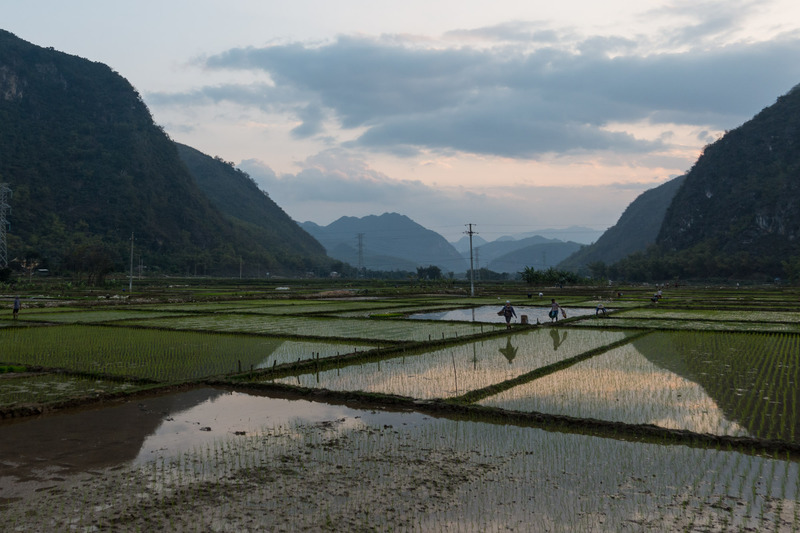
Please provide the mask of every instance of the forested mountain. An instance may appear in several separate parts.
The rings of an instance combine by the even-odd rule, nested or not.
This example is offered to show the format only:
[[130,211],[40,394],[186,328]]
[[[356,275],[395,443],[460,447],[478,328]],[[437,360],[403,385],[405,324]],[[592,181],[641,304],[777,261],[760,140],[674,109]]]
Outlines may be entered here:
[[587,265],[598,263],[609,265],[637,251],[643,251],[649,246],[655,243],[668,207],[685,178],[684,174],[638,196],[625,210],[615,225],[610,228],[593,244],[582,247],[559,264],[557,268],[588,273]]
[[295,254],[305,254],[311,256],[325,256],[325,248],[294,221],[244,172],[234,167],[233,163],[224,161],[219,158],[213,158],[191,147],[177,143],[179,156],[186,165],[201,191],[205,193],[215,207],[235,223],[249,228],[257,242],[276,253],[288,256]]
[[274,272],[305,271],[331,262],[314,245],[298,250],[282,239],[276,248],[251,216],[241,216],[239,221],[227,218],[202,191],[179,156],[176,145],[154,121],[134,87],[106,65],[30,44],[0,29],[0,182],[8,183],[13,192],[8,241],[9,258],[36,257],[52,270],[87,270],[99,275],[110,268],[126,266],[131,235],[135,233],[135,254],[148,269],[172,272],[194,272],[220,275],[240,272],[241,265],[257,265]]
[[684,184],[678,191],[666,214],[657,242],[665,252],[694,250],[698,253],[720,256],[722,263],[731,262],[731,267],[745,271],[764,271],[779,275],[782,261],[800,254],[800,86],[797,86],[742,126],[728,132],[716,142],[708,146],[689,173]]
[[753,118],[707,147],[687,175],[666,212],[655,245],[645,253],[633,254],[616,264],[611,274],[626,279],[693,278],[726,277],[765,279],[784,276],[800,280],[800,88],[796,87]]
[[342,217],[327,226],[320,226],[311,222],[305,222],[300,225],[323,244],[331,257],[347,262],[354,266],[358,265],[359,234],[361,234],[361,251],[365,269],[382,271],[413,270],[417,267],[437,266],[445,275],[450,272],[461,273],[468,271],[468,264],[448,241],[436,232],[427,229],[405,216],[395,213],[385,213],[379,216],[372,215],[361,218],[355,217]]

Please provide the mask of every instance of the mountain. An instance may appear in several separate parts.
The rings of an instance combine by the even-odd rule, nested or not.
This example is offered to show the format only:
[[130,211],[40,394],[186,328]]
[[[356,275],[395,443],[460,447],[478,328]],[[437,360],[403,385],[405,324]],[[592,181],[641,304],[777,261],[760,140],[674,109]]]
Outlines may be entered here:
[[566,242],[573,242],[581,244],[590,244],[596,241],[605,232],[603,231],[581,226],[570,226],[565,228],[548,228],[512,235],[510,237],[516,240],[524,239],[529,237],[538,236],[544,237],[550,239],[555,239]]
[[[545,242],[535,242],[496,257],[487,263],[487,268],[494,272],[515,273],[523,271],[527,267],[531,267],[537,270],[545,270],[556,265],[579,249],[581,245],[574,242],[565,242],[554,239],[550,240],[545,239]],[[536,236],[519,242],[530,241],[536,239],[543,239],[545,238]],[[481,247],[481,261],[483,261],[483,251],[485,247]]]
[[217,157],[213,158],[191,147],[176,142],[179,156],[185,164],[199,187],[211,201],[213,205],[234,223],[248,228],[261,245],[284,255],[303,254],[312,257],[325,255],[324,247],[287,215],[255,182],[249,175]]
[[321,252],[298,251],[281,239],[280,246],[272,247],[259,225],[226,216],[203,192],[180,157],[175,143],[154,123],[149,111],[130,83],[106,65],[28,43],[0,29],[0,182],[7,183],[13,191],[8,239],[9,258],[37,257],[52,270],[103,271],[126,268],[133,233],[135,253],[148,270],[180,273],[236,274],[253,265],[275,272],[296,272],[331,263]]
[[669,252],[693,250],[714,255],[748,265],[747,270],[768,272],[777,275],[781,273],[781,261],[800,254],[800,84],[743,125],[726,133],[722,138],[707,147],[690,171],[666,213],[657,241],[662,250]]
[[[523,239],[517,240],[509,236],[501,237],[495,240],[482,245],[477,248],[478,261],[483,265],[487,265],[499,258],[506,255],[531,246],[548,243],[563,243],[560,241],[546,238],[537,235]],[[542,264],[541,254],[536,259],[537,264]]]
[[574,268],[597,261],[616,262],[605,271],[612,278],[636,281],[730,277],[761,279],[785,276],[800,280],[800,84],[751,119],[706,147],[687,174],[642,195],[627,209],[616,226],[608,230],[593,246],[583,249],[559,266]]
[[596,262],[611,264],[637,251],[643,251],[650,245],[655,243],[667,210],[686,176],[684,175],[672,179],[665,183],[641,194],[627,207],[615,225],[610,228],[594,243],[581,248],[558,264],[558,268],[575,271],[581,271],[589,264]]
[[[451,242],[451,244],[460,254],[468,259],[470,251],[470,237],[466,235],[455,242]],[[488,242],[479,235],[472,235],[472,249],[482,246]]]
[[299,225],[317,239],[325,248],[329,256],[349,263],[354,266],[358,266],[359,246],[359,235],[361,235],[361,254],[365,269],[383,271],[406,270],[415,271],[417,267],[438,266],[443,273],[468,271],[468,264],[453,246],[437,233],[427,229],[405,216],[395,213],[385,213],[379,216],[372,215],[361,218],[353,217],[342,217],[327,226],[320,226],[312,222],[304,222]]
[[[494,272],[514,274],[522,271],[527,267],[532,267],[536,269],[546,269],[554,266],[580,248],[580,244],[572,242],[566,242],[556,239],[549,239],[539,235],[535,235],[524,238],[518,239],[511,236],[504,236],[490,242],[482,240],[482,244],[477,245],[476,237],[473,237],[473,256],[476,269],[485,268]],[[466,250],[461,252],[466,261],[469,261],[469,246],[467,241]]]

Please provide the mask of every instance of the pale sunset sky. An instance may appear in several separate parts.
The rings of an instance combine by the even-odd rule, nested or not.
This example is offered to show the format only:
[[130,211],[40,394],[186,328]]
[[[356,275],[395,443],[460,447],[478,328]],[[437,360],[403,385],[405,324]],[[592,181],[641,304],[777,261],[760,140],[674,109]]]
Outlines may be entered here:
[[800,4],[796,0],[626,1],[328,0],[113,0],[0,0],[0,27],[32,43],[107,64],[130,81],[146,102],[155,120],[175,140],[231,162],[247,172],[293,219],[326,225],[339,217],[399,212],[454,241],[461,237],[468,222],[487,241],[508,234],[579,225],[602,230],[614,224],[628,204],[639,194],[689,170],[705,145],[749,119],[800,82]]

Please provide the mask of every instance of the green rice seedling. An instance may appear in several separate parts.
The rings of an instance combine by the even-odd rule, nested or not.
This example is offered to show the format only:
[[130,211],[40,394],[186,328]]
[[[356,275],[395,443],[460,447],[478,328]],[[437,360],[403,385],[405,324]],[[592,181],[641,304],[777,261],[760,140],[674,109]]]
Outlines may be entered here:
[[348,339],[358,339],[368,342],[391,341],[421,341],[444,338],[457,338],[480,333],[482,326],[477,324],[453,323],[412,322],[405,320],[365,320],[312,317],[277,316],[263,317],[251,315],[219,315],[211,316],[202,315],[189,317],[162,318],[151,320],[132,320],[126,324],[182,330],[196,330],[224,332],[256,333],[277,336]]
[[736,436],[745,436],[749,433],[734,421],[728,419],[702,386],[655,364],[642,355],[637,347],[648,339],[640,339],[555,373],[481,401],[481,405],[524,411],[533,411],[636,424],[652,424],[671,429],[684,429],[697,432]]
[[39,322],[68,323],[78,324],[83,323],[92,323],[111,322],[130,319],[137,319],[156,318],[166,316],[171,316],[170,313],[153,311],[146,311],[107,309],[99,308],[101,309],[84,310],[76,310],[61,312],[56,312],[51,310],[46,312],[30,312],[20,316],[20,321]]
[[124,328],[115,328],[77,325],[42,328],[18,328],[0,331],[0,349],[5,353],[12,354],[21,363],[47,367],[64,368],[80,372],[129,376],[163,382],[196,379],[309,358],[316,353],[328,357],[358,349],[370,349],[372,345],[356,343],[296,341],[247,335],[231,335]]
[[96,397],[100,395],[114,394],[120,392],[129,392],[135,389],[136,385],[130,382],[105,380],[60,374],[39,374],[4,380],[0,389],[0,407],[12,407],[29,404],[51,404],[77,398]]
[[617,315],[622,318],[665,319],[710,321],[733,322],[784,323],[800,323],[800,312],[774,311],[759,310],[755,312],[751,310],[687,309],[653,308],[638,308],[626,310]]
[[618,317],[612,315],[606,318],[600,318],[590,317],[570,324],[570,325],[608,328],[670,330],[719,331],[744,332],[753,332],[757,333],[772,332],[800,333],[800,324],[794,323],[759,323],[750,321],[732,322],[701,320],[655,319]]

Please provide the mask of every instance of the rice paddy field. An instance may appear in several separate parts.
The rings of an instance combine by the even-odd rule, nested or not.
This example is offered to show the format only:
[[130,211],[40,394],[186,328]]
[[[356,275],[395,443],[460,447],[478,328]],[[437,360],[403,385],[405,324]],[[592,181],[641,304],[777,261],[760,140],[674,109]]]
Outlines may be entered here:
[[[289,285],[276,294],[273,287],[221,290],[202,299],[198,290],[90,300],[36,295],[25,300],[18,320],[0,313],[0,531],[800,531],[800,290],[784,287],[669,287],[655,304],[649,287],[549,289],[509,288],[486,290],[474,298],[455,294],[391,294],[392,290],[303,290]],[[507,325],[496,312],[507,298],[530,322]],[[550,298],[557,298],[568,316],[552,323],[545,315]],[[608,314],[595,314],[600,302]]]

